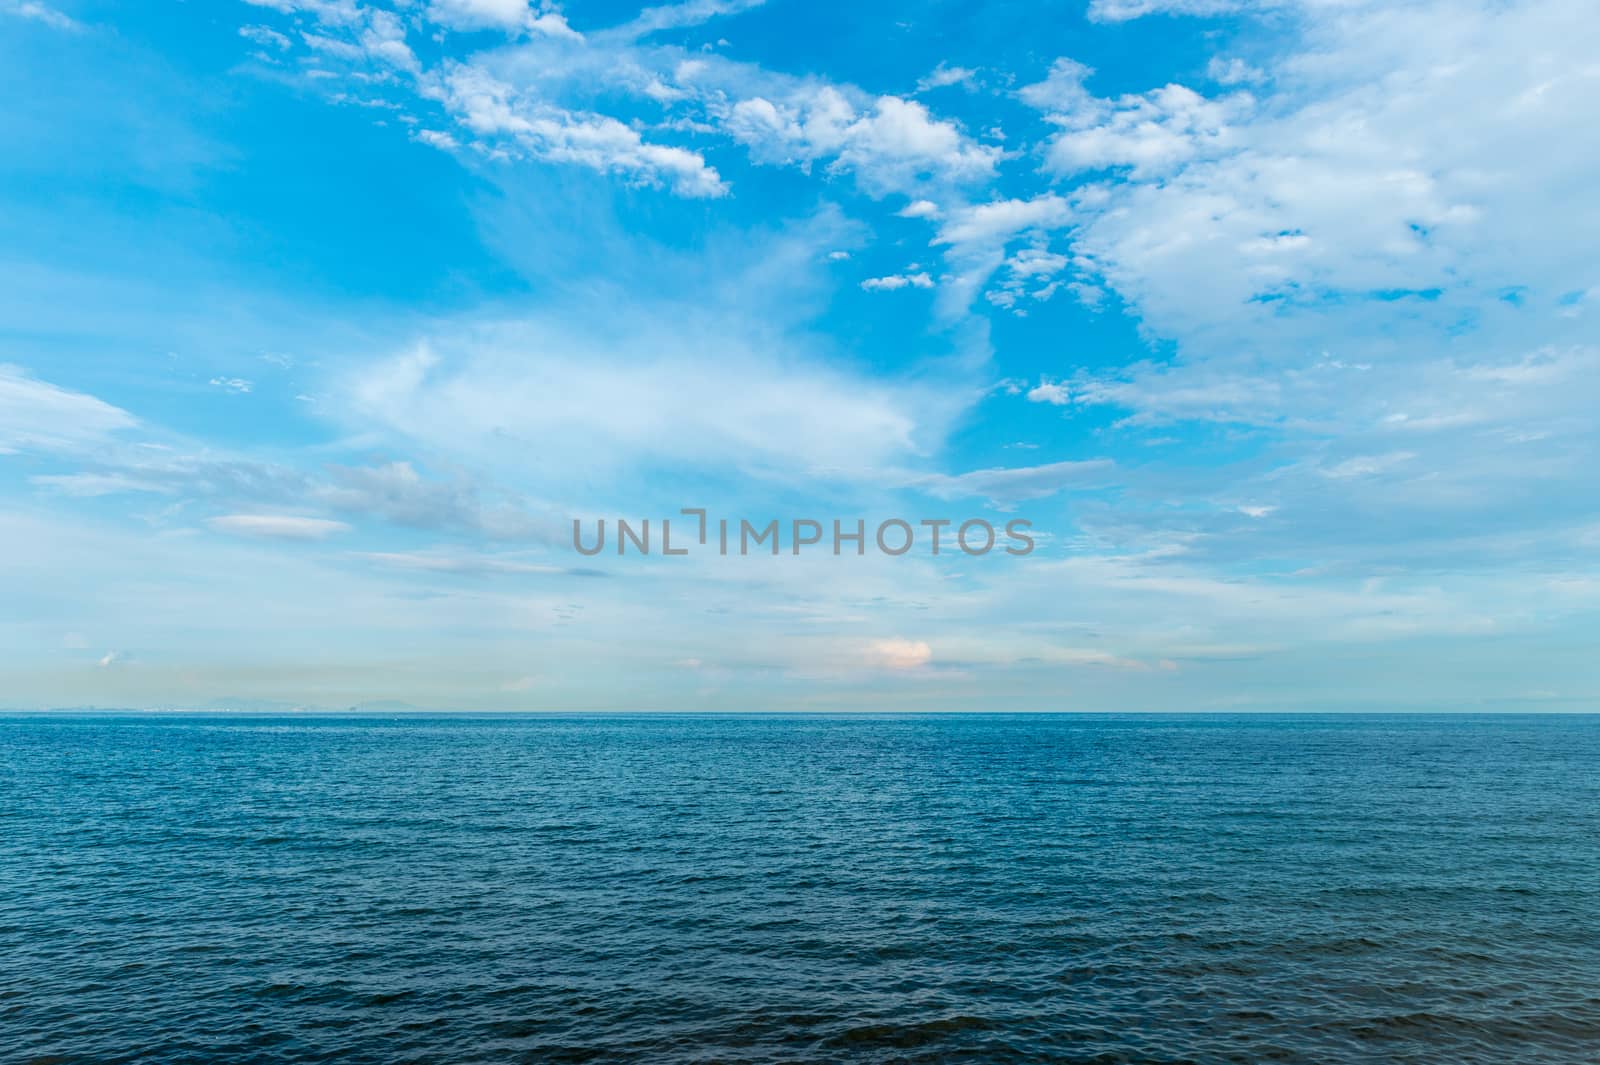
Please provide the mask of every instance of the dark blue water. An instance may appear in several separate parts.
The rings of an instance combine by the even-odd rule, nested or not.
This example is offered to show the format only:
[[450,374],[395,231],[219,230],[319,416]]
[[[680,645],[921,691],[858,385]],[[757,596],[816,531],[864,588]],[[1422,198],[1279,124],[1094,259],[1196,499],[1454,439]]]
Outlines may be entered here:
[[1600,1061],[1600,718],[1433,717],[903,717],[261,718],[0,716],[0,1058],[10,1061],[888,1061],[1577,1063]]

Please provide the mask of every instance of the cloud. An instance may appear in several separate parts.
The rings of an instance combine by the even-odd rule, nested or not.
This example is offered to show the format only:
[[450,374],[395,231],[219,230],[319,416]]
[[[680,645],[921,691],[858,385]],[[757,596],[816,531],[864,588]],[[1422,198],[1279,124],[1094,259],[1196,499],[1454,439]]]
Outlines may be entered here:
[[499,142],[501,149],[544,160],[582,166],[601,172],[618,173],[637,183],[649,185],[666,184],[681,197],[714,198],[726,195],[729,187],[697,151],[645,141],[635,129],[610,116],[565,110],[499,80],[475,66],[448,63],[442,75],[431,81],[428,89],[463,126],[477,137]]
[[[1161,425],[1187,421],[1275,425],[1281,423],[1285,407],[1282,381],[1270,374],[1261,374],[1259,365],[1228,368],[1215,364],[1168,366],[1144,362],[1106,373],[1080,375],[1073,383],[1078,403],[1119,407],[1129,411],[1126,425]],[[1315,383],[1307,382],[1309,388],[1316,389]]]
[[1266,81],[1267,74],[1238,57],[1225,58],[1220,56],[1213,56],[1207,63],[1207,76],[1221,84],[1228,85],[1251,84]]
[[277,11],[286,14],[307,14],[324,24],[347,25],[361,21],[362,9],[357,0],[244,0],[248,4]]
[[806,165],[831,158],[830,172],[853,172],[867,192],[879,196],[915,189],[930,182],[963,184],[984,181],[994,174],[1000,150],[974,142],[949,121],[935,119],[921,102],[888,95],[877,97],[869,106],[858,108],[841,88],[825,85],[795,85],[786,96],[772,99],[759,95],[738,101],[723,116],[723,125],[734,138],[748,146],[756,162]]
[[78,452],[106,442],[120,431],[134,428],[139,423],[131,414],[89,395],[64,389],[32,377],[21,367],[0,364],[0,454],[23,451]]
[[1047,143],[1044,169],[1061,178],[1088,170],[1127,167],[1134,178],[1156,178],[1197,157],[1226,151],[1235,141],[1230,123],[1251,113],[1254,99],[1242,93],[1213,101],[1182,85],[1170,84],[1143,94],[1126,94],[1113,99],[1096,98],[1083,86],[1092,69],[1069,59],[1057,60],[1045,81],[1025,87],[1018,93],[1024,101],[1044,112],[1046,120],[1061,128]]
[[253,383],[246,379],[223,377],[212,377],[208,383],[212,386],[234,394],[249,394],[253,388]]
[[[1255,460],[1211,462],[1203,483],[1166,473],[1150,495],[1187,504],[1134,510],[1137,486],[1124,494],[1122,507],[1080,510],[1092,534],[1119,543],[1178,537],[1192,561],[1228,566],[1243,558],[1318,559],[1339,572],[1495,573],[1549,564],[1535,544],[1572,543],[1600,517],[1579,456],[1600,445],[1593,422],[1579,411],[1593,402],[1594,345],[1565,313],[1594,282],[1594,264],[1575,251],[1600,241],[1600,221],[1583,190],[1600,155],[1582,135],[1599,73],[1576,40],[1589,20],[1581,3],[1540,0],[1526,4],[1299,5],[1293,35],[1261,63],[1270,94],[1230,115],[1225,139],[1195,137],[1181,154],[1108,185],[1101,201],[1081,203],[1065,240],[1072,263],[1118,295],[1150,336],[1174,343],[1172,357],[1068,376],[1073,403],[1116,412],[1112,433],[1140,434],[1157,427],[1177,441],[1211,438],[1223,426],[1229,440],[1248,441]],[[1034,100],[1065,114],[1098,115],[1115,133],[1123,112],[1154,95],[1095,100],[1070,67]]]
[[446,151],[452,151],[459,147],[459,143],[454,136],[447,132],[429,129],[419,129],[412,132],[412,138],[421,143]]
[[366,560],[397,569],[428,573],[479,576],[535,576],[542,575],[601,576],[603,571],[586,568],[577,568],[525,561],[520,559],[485,555],[442,552],[366,552],[357,556]]
[[477,506],[471,486],[461,481],[429,481],[424,479],[410,462],[398,461],[377,466],[361,467],[329,466],[328,471],[332,484],[317,487],[315,494],[318,501],[333,509],[374,515],[399,524],[424,528],[434,528],[476,524]]
[[[1423,3],[1394,6],[1359,2],[1303,6],[1294,42],[1269,64],[1273,94],[1248,107],[1242,96],[1165,108],[1169,88],[1114,100],[1091,99],[1075,113],[1104,119],[1078,147],[1095,158],[1144,165],[1080,217],[1075,246],[1159,335],[1233,343],[1242,328],[1261,329],[1258,342],[1287,342],[1328,332],[1324,316],[1335,315],[1369,333],[1407,292],[1435,300],[1439,319],[1458,320],[1482,293],[1515,286],[1551,301],[1594,282],[1572,251],[1600,233],[1600,224],[1575,194],[1595,155],[1580,149],[1548,153],[1535,146],[1580,143],[1599,75],[1579,42],[1589,11],[1575,0],[1542,0],[1520,5]],[[1142,108],[1153,115],[1145,160],[1122,135]],[[1164,120],[1183,115],[1195,118],[1175,128]]]
[[207,525],[217,531],[238,535],[262,538],[307,541],[326,539],[335,534],[349,531],[351,526],[339,521],[309,517],[261,514],[235,514],[214,517],[207,520]]
[[[1350,364],[1331,359],[1293,360],[1269,376],[1257,364],[1219,357],[1168,366],[1146,365],[1112,384],[1081,376],[1073,385],[1077,402],[1107,402],[1125,410],[1119,427],[1136,431],[1151,426],[1228,425],[1230,438],[1249,440],[1260,461],[1209,466],[1205,475],[1165,476],[1148,490],[1187,501],[1185,508],[1081,514],[1096,536],[1127,540],[1179,535],[1190,557],[1225,565],[1240,558],[1297,560],[1311,554],[1339,571],[1490,572],[1548,565],[1554,544],[1573,543],[1600,519],[1581,457],[1600,445],[1592,421],[1580,413],[1590,399],[1580,382],[1600,364],[1600,353],[1588,348],[1546,349],[1523,356],[1465,363],[1447,358]],[[1235,513],[1273,521],[1239,522]]]
[[[1036,240],[1048,239],[1049,232],[1069,226],[1075,215],[1074,203],[1051,192],[1028,199],[1006,199],[951,208],[932,241],[934,246],[944,246],[946,259],[955,270],[946,287],[946,311],[951,314],[964,312],[977,293],[1006,262],[1006,248],[1023,235]],[[1003,306],[1014,303],[1018,288],[995,301]]]
[[1366,455],[1353,457],[1324,468],[1319,471],[1325,478],[1344,479],[1371,476],[1389,471],[1405,464],[1418,456],[1413,452],[1399,451],[1378,455]]
[[492,492],[459,471],[444,477],[423,474],[410,460],[370,465],[326,464],[319,473],[306,473],[291,467],[244,458],[174,453],[164,448],[98,452],[98,470],[32,476],[31,483],[74,497],[93,498],[135,491],[204,500],[230,507],[271,509],[308,504],[349,517],[380,521],[399,528],[474,535],[491,540],[565,542],[566,519],[505,492]]
[[999,505],[1046,497],[1067,489],[1098,489],[1116,482],[1115,464],[1107,458],[1076,461],[1066,461],[1030,467],[984,469],[957,475],[935,475],[914,479],[909,485],[942,499],[957,499],[976,496],[985,497]]
[[240,36],[264,47],[270,47],[281,51],[291,48],[292,44],[288,37],[266,26],[248,25],[240,28],[238,32]]
[[0,12],[6,13],[39,22],[54,29],[72,32],[77,32],[84,28],[82,23],[52,7],[34,0],[22,0],[22,2],[12,2],[0,4]]
[[766,0],[687,0],[681,3],[656,6],[644,9],[634,21],[623,27],[620,33],[632,37],[640,37],[662,31],[699,25],[714,18],[735,14],[761,6]]
[[430,0],[424,13],[430,21],[451,29],[468,30],[493,29],[508,33],[529,32],[547,36],[580,39],[580,35],[571,29],[563,15],[553,9],[537,10],[526,0]]
[[967,68],[940,63],[936,69],[918,81],[916,90],[920,93],[939,88],[960,85],[972,88],[977,72]]
[[566,524],[542,509],[537,511],[515,501],[484,502],[476,484],[462,476],[444,480],[425,478],[410,461],[397,461],[375,466],[327,466],[328,482],[309,485],[306,494],[324,507],[342,514],[376,518],[397,526],[428,530],[472,533],[496,540],[559,540]]
[[1269,10],[1289,5],[1294,0],[1091,0],[1088,13],[1091,20],[1105,22],[1121,22],[1156,14],[1202,17],[1212,17],[1254,10]]
[[421,73],[421,64],[406,42],[405,25],[396,13],[382,9],[369,7],[360,9],[360,22],[353,35],[360,53],[376,63],[414,75]]
[[[920,113],[819,75],[794,78],[688,49],[708,34],[663,32],[726,6],[683,5],[647,47],[609,32],[434,38],[424,2],[405,6],[400,36],[353,4],[283,2],[281,77],[312,58],[346,93],[381,98],[394,133],[445,147],[512,208],[603,174],[662,194],[623,197],[632,245],[593,214],[572,212],[593,256],[580,264],[488,213],[479,228],[540,270],[536,308],[510,296],[522,322],[385,321],[345,350],[329,330],[283,384],[324,398],[301,417],[328,419],[318,446],[256,463],[194,443],[155,453],[128,439],[150,431],[127,414],[109,430],[53,414],[23,434],[66,433],[68,462],[18,466],[36,488],[88,498],[140,491],[115,538],[79,539],[15,523],[3,583],[25,617],[56,601],[96,605],[96,646],[137,630],[140,645],[229,651],[213,620],[241,600],[275,613],[250,634],[280,637],[315,662],[336,627],[354,658],[392,632],[436,634],[439,656],[405,683],[495,687],[536,668],[551,701],[637,686],[652,668],[715,648],[720,678],[761,675],[736,696],[783,695],[786,649],[803,625],[835,635],[818,659],[856,669],[879,632],[917,632],[945,665],[988,664],[984,696],[1058,700],[1052,667],[1181,662],[1182,692],[1137,689],[1153,705],[1198,705],[1226,690],[1284,692],[1275,675],[1327,692],[1335,642],[1485,633],[1491,640],[1360,646],[1384,684],[1450,684],[1470,656],[1472,684],[1523,654],[1541,674],[1597,600],[1583,562],[1600,540],[1590,455],[1595,453],[1594,255],[1591,8],[1555,0],[1306,4],[1264,26],[1189,27],[1182,68],[1143,83],[1132,66],[1096,78],[1068,63],[1017,81],[1041,122],[1013,120],[1003,154],[983,96],[961,97],[960,122],[923,102]],[[486,549],[579,497],[651,507],[688,489],[812,501],[898,490],[929,467],[947,471],[910,490],[1006,505],[1049,495],[1050,550],[1010,571],[958,561],[963,573],[859,567],[747,571],[588,582],[589,631],[566,610],[575,582],[544,574],[542,556]],[[665,195],[738,184],[746,156],[813,175],[820,196],[885,196],[849,211],[883,226],[871,262],[937,283],[933,302],[969,332],[907,332],[908,357],[836,329],[867,300],[827,301],[863,275],[823,266],[828,249],[868,247],[869,235],[833,236],[745,284],[709,266],[727,253],[710,234],[754,217],[732,203],[672,208]],[[1119,465],[988,469],[981,449],[1030,433],[995,422],[944,440],[975,383],[938,361],[953,353],[973,379],[1029,374],[1014,394],[1057,411],[988,402],[997,417],[1075,426]],[[389,529],[381,552],[309,551],[192,533],[193,515],[306,515]],[[1073,308],[993,327],[1000,365],[984,364],[992,306],[1026,311],[1062,293],[1103,293],[1122,341],[1085,349],[1045,329]],[[1109,672],[1158,685],[1163,670],[1130,666],[1073,673],[1073,705],[1095,705]],[[446,53],[503,87],[451,110]],[[1203,10],[1204,5],[1152,2],[1096,5],[1106,18]],[[777,125],[732,133],[736,107],[767,100]],[[68,353],[45,389],[91,388]],[[642,236],[658,222],[694,251],[676,258]],[[925,220],[942,263],[905,249],[922,227],[886,215]],[[560,180],[522,183],[515,162],[566,167]],[[184,575],[154,601],[137,583],[160,569]],[[287,668],[299,685],[388,676],[380,663],[329,681]],[[707,620],[682,623],[681,599],[708,592]],[[1135,327],[1156,355],[1125,363]],[[17,418],[0,400],[0,439],[11,444]],[[623,653],[605,641],[622,627],[641,635]],[[232,42],[241,53],[279,46],[259,35]],[[1586,660],[1550,686],[1589,683]],[[672,262],[657,273],[627,262],[654,254]],[[80,507],[43,495],[16,509]],[[675,163],[645,153],[652,146],[688,152]],[[792,699],[819,698],[816,684],[794,683]],[[292,562],[297,595],[278,588]]]
[[932,650],[926,641],[916,641],[899,638],[872,641],[865,649],[865,657],[871,667],[893,671],[907,671],[923,669],[932,662]]
[[177,490],[171,486],[121,474],[89,473],[58,475],[37,475],[30,478],[30,482],[76,498],[93,498],[125,492],[151,492],[161,494],[172,494]]
[[633,467],[740,471],[746,476],[796,472],[852,478],[916,451],[924,434],[938,434],[956,409],[948,392],[845,372],[762,327],[715,315],[700,321],[681,309],[639,307],[596,328],[595,320],[510,323],[457,336],[441,335],[411,350],[353,368],[340,385],[350,417],[464,460],[502,465],[512,456],[563,456],[543,467],[550,484]]
[[1065,385],[1043,379],[1039,384],[1026,393],[1026,397],[1029,402],[1061,406],[1067,405],[1070,401],[1070,394]]
[[581,166],[690,198],[717,198],[730,189],[699,148],[671,142],[684,133],[725,137],[743,145],[758,164],[825,167],[828,175],[850,174],[870,196],[985,183],[994,176],[1003,152],[969,137],[956,122],[934,116],[921,102],[894,95],[872,96],[855,87],[780,74],[673,46],[644,44],[639,38],[757,6],[740,0],[703,0],[646,9],[633,23],[581,37],[551,8],[528,23],[525,6],[509,0],[435,0],[424,10],[438,25],[532,32],[505,48],[423,65],[405,42],[405,23],[386,10],[327,0],[253,0],[261,5],[314,18],[318,32],[301,34],[307,46],[341,57],[346,71],[318,69],[323,76],[353,79],[365,93],[374,85],[373,65],[404,73],[390,96],[410,90],[424,106],[439,105],[459,124],[453,139],[492,159],[521,159]]
[[1043,246],[1022,248],[1006,259],[1003,270],[1004,276],[1000,284],[986,294],[986,298],[994,305],[1015,310],[1019,314],[1024,312],[1017,305],[1024,298],[1037,302],[1051,299],[1063,285],[1056,277],[1068,268],[1070,261],[1067,256],[1049,251]]
[[917,273],[889,275],[865,279],[860,284],[861,288],[868,291],[891,291],[909,287],[928,289],[934,288],[934,280],[925,272],[915,272]]
[[948,219],[940,228],[934,241],[935,245],[949,245],[958,248],[987,248],[1005,243],[1016,236],[1031,230],[1058,228],[1068,223],[1073,216],[1072,207],[1067,200],[1053,193],[1045,193],[1027,200],[1017,199],[999,200],[953,210]]

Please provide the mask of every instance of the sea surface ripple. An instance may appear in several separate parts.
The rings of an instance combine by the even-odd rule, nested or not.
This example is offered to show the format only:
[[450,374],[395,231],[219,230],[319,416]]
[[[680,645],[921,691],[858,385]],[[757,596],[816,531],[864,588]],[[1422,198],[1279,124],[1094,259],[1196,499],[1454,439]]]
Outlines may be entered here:
[[1600,1060],[1600,718],[1492,716],[320,716],[0,715],[0,1060],[24,1062],[757,1062],[1410,1063],[1560,1065]]

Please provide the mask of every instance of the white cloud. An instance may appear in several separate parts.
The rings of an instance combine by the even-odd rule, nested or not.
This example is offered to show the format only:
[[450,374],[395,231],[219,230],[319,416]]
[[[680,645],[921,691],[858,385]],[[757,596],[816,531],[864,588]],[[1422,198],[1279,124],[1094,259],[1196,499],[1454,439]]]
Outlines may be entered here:
[[[976,294],[997,270],[1006,264],[1006,247],[1019,237],[1032,234],[1041,239],[1051,231],[1067,226],[1074,218],[1074,204],[1067,199],[1052,193],[1045,193],[1028,200],[1009,199],[952,208],[931,243],[946,248],[946,258],[955,271],[947,281],[944,305],[947,315],[964,312]],[[1015,301],[1016,292],[1012,291],[996,300],[1002,306]]]
[[1049,300],[1063,285],[1056,277],[1069,267],[1070,261],[1067,256],[1051,252],[1043,247],[1030,247],[1021,249],[1009,257],[1004,264],[1004,276],[998,287],[986,294],[986,298],[994,305],[1024,313],[1017,305],[1024,298],[1039,301]]
[[951,67],[941,63],[935,70],[917,82],[917,92],[924,92],[934,89],[956,85],[973,86],[977,71],[957,66]]
[[334,25],[348,25],[359,22],[363,13],[360,4],[353,0],[244,0],[248,4],[273,10],[286,14],[308,14],[323,23]]
[[1068,261],[1066,256],[1050,252],[1042,248],[1028,248],[1018,252],[1009,259],[1007,265],[1012,274],[1021,278],[1053,277],[1067,267]]
[[1404,465],[1418,456],[1413,452],[1399,451],[1384,454],[1357,456],[1324,468],[1319,471],[1325,477],[1336,479],[1367,477],[1384,473]]
[[925,271],[908,274],[897,274],[865,279],[860,284],[861,289],[869,291],[891,291],[909,287],[928,289],[934,288],[934,281]]
[[515,558],[440,552],[367,552],[360,555],[363,559],[398,569],[427,573],[461,575],[528,576],[569,574],[573,571],[568,567],[530,562]]
[[76,498],[93,498],[126,492],[149,492],[161,494],[172,494],[176,491],[174,487],[121,474],[77,473],[61,475],[39,475],[29,478],[30,482]]
[[34,0],[22,0],[22,2],[13,2],[0,5],[0,11],[36,21],[55,29],[75,32],[83,29],[83,25],[75,19],[52,7]]
[[[1278,338],[1301,322],[1307,336],[1326,331],[1323,313],[1377,319],[1374,296],[1438,292],[1440,318],[1464,314],[1451,297],[1473,300],[1504,285],[1542,291],[1547,301],[1595,282],[1578,249],[1600,238],[1600,224],[1579,194],[1596,154],[1582,149],[1600,74],[1583,42],[1593,11],[1578,0],[1540,0],[1516,5],[1432,2],[1393,6],[1355,1],[1339,5],[1303,5],[1299,40],[1272,64],[1273,94],[1254,108],[1232,107],[1227,123],[1192,99],[1190,113],[1212,115],[1166,135],[1159,119],[1150,139],[1151,165],[1083,215],[1076,245],[1160,335],[1189,337],[1215,331],[1217,343],[1231,343],[1245,323]],[[1157,92],[1090,104],[1085,114],[1110,107],[1102,129],[1091,129],[1083,149],[1122,143],[1129,100],[1155,102]]]
[[1063,227],[1072,217],[1072,208],[1067,200],[1053,193],[1046,193],[1028,200],[1010,199],[963,207],[950,212],[950,218],[939,230],[933,243],[963,247],[985,247],[1000,246],[1016,236],[1031,230]]
[[1110,373],[1082,376],[1073,383],[1078,403],[1119,407],[1132,411],[1124,424],[1135,425],[1157,425],[1185,421],[1222,422],[1269,425],[1278,421],[1284,408],[1282,381],[1272,376],[1248,370],[1238,372],[1219,366],[1164,366],[1148,363],[1139,363]]
[[342,522],[332,520],[298,516],[263,514],[235,514],[214,517],[207,520],[207,525],[217,531],[252,537],[293,540],[321,540],[338,533],[349,531],[350,526]]
[[326,508],[345,515],[377,518],[398,527],[474,534],[494,540],[557,540],[565,524],[542,509],[513,500],[484,501],[476,484],[460,475],[452,479],[425,478],[409,461],[397,461],[375,466],[327,466],[328,482],[306,485],[301,493]]
[[941,210],[937,204],[929,200],[920,199],[912,202],[897,212],[898,217],[909,218],[936,219],[941,216]]
[[[631,24],[581,37],[550,7],[529,23],[527,6],[511,0],[433,0],[425,11],[436,23],[454,28],[497,28],[527,35],[508,47],[424,68],[405,41],[405,25],[393,12],[332,0],[253,0],[260,5],[315,18],[320,33],[302,33],[308,45],[339,55],[347,64],[374,63],[411,75],[422,99],[441,103],[462,128],[455,137],[493,158],[521,158],[585,166],[642,184],[667,186],[679,195],[704,198],[724,195],[728,186],[699,150],[646,139],[641,130],[654,129],[664,142],[676,133],[726,136],[746,146],[753,161],[850,175],[873,197],[936,187],[979,185],[994,177],[1002,150],[973,140],[954,122],[936,117],[920,102],[893,95],[871,96],[851,86],[784,75],[673,46],[644,45],[638,38],[757,6],[745,0],[703,0],[647,9]],[[630,104],[617,104],[612,115],[570,105],[574,98],[625,97],[650,109],[670,108],[666,120],[653,122]],[[345,74],[371,82],[371,72],[356,70]]]
[[[711,467],[746,471],[803,470],[854,477],[915,450],[923,433],[939,432],[954,410],[949,397],[919,386],[874,379],[837,369],[755,326],[713,319],[699,323],[681,309],[613,317],[604,328],[543,322],[487,328],[456,337],[443,336],[405,353],[357,368],[342,384],[351,415],[432,447],[500,463],[514,454],[563,454],[563,465],[547,472],[551,476],[584,477],[646,460],[685,469]],[[584,448],[574,451],[571,440],[584,440]]]
[[630,36],[642,36],[661,31],[699,25],[714,18],[735,14],[761,6],[766,0],[686,0],[680,3],[645,8],[634,21],[623,27],[619,33]]
[[309,47],[347,62],[358,63],[368,60],[413,75],[420,74],[421,64],[406,42],[405,25],[396,13],[386,9],[362,5],[351,0],[245,0],[251,4],[290,14],[308,14],[327,34],[301,31],[300,36]]
[[674,146],[646,142],[636,130],[609,116],[563,110],[525,93],[471,65],[452,64],[430,88],[445,106],[471,132],[482,138],[503,138],[531,157],[583,166],[602,172],[618,173],[641,184],[668,184],[679,196],[715,199],[729,190],[715,169],[697,152]]
[[865,657],[871,667],[895,671],[918,670],[928,666],[932,660],[931,646],[925,641],[892,638],[873,641],[865,647]]
[[859,110],[842,89],[829,85],[798,85],[786,96],[775,99],[757,96],[738,101],[723,116],[726,130],[736,139],[748,146],[757,162],[806,165],[831,158],[830,170],[854,172],[864,189],[875,196],[913,189],[929,182],[972,183],[991,178],[1001,153],[998,149],[976,143],[962,133],[953,122],[935,119],[921,102],[885,95]]
[[1090,0],[1089,16],[1093,21],[1115,22],[1126,21],[1156,14],[1181,15],[1201,17],[1226,15],[1251,10],[1269,10],[1288,5],[1293,0]]
[[421,73],[421,65],[405,40],[405,28],[399,17],[391,12],[370,8],[367,12],[368,25],[361,32],[359,38],[361,45],[368,55],[387,65],[412,74]]
[[1108,458],[1076,461],[1066,461],[1030,467],[984,469],[958,475],[936,475],[915,479],[910,485],[943,499],[955,499],[979,496],[1001,505],[1050,496],[1063,490],[1103,488],[1115,481],[1115,466]]
[[447,132],[428,129],[420,129],[412,132],[412,139],[444,151],[453,151],[459,146],[456,138]]
[[[1159,511],[1090,517],[1102,535],[1125,537],[1145,522],[1209,559],[1318,556],[1351,570],[1499,571],[1536,564],[1534,544],[1569,543],[1595,516],[1592,476],[1579,458],[1600,446],[1591,416],[1599,355],[1567,311],[1598,277],[1587,249],[1600,241],[1588,178],[1600,161],[1588,129],[1600,72],[1582,39],[1593,12],[1577,2],[1372,4],[1302,5],[1293,42],[1266,65],[1271,95],[1233,120],[1225,152],[1204,145],[1160,175],[1133,176],[1080,210],[1070,252],[1138,314],[1148,334],[1176,342],[1175,358],[1073,377],[1072,400],[1119,410],[1117,429],[1134,432],[1186,423],[1224,425],[1268,455],[1268,469],[1218,468],[1184,496],[1250,520]],[[1080,78],[1057,79],[1052,105],[1067,109]]]
[[546,8],[537,9],[526,0],[430,0],[425,13],[428,20],[452,29],[463,30],[495,29],[508,33],[527,32],[554,37],[580,38],[560,12]]
[[1267,79],[1264,72],[1238,57],[1225,58],[1220,56],[1213,56],[1209,61],[1207,67],[1207,76],[1221,84],[1227,85],[1250,84],[1258,83]]
[[254,384],[249,380],[232,377],[214,377],[209,380],[210,385],[235,394],[247,394],[251,392]]
[[1247,115],[1255,102],[1244,93],[1212,101],[1181,85],[1172,84],[1143,94],[1128,94],[1112,99],[1095,98],[1083,85],[1091,69],[1070,59],[1057,60],[1045,81],[1023,88],[1019,95],[1061,130],[1048,141],[1044,167],[1062,178],[1086,170],[1128,167],[1134,179],[1157,177],[1194,158],[1223,151],[1233,143],[1232,122]]
[[1090,115],[1104,112],[1104,102],[1095,100],[1083,83],[1093,74],[1093,69],[1070,58],[1062,57],[1055,60],[1043,81],[1027,85],[1018,90],[1017,96],[1031,107],[1048,115]]
[[0,364],[0,454],[27,450],[77,452],[103,443],[119,431],[134,428],[138,423],[131,414],[89,395],[64,389],[36,379],[19,367]]
[[1047,380],[1043,380],[1026,394],[1027,401],[1059,406],[1067,405],[1070,401],[1070,393],[1065,385]]
[[[1600,70],[1577,41],[1590,21],[1580,3],[1542,0],[1526,4],[1306,5],[1295,43],[1269,65],[1272,94],[1234,126],[1227,152],[1199,154],[1166,173],[1109,186],[1104,201],[1081,207],[1069,252],[1138,314],[1147,333],[1176,343],[1176,357],[1071,377],[1072,401],[1120,411],[1113,431],[1139,432],[1186,423],[1219,425],[1263,451],[1267,468],[1219,467],[1175,496],[1219,511],[1207,518],[1154,507],[1137,518],[1126,508],[1082,515],[1093,534],[1120,542],[1142,535],[1178,537],[1196,561],[1319,556],[1338,572],[1426,570],[1493,573],[1551,564],[1537,545],[1570,544],[1595,521],[1595,496],[1582,457],[1600,446],[1592,417],[1600,355],[1568,312],[1597,279],[1593,259],[1580,251],[1600,241],[1586,176],[1600,160],[1585,130]],[[1405,625],[1446,627],[1458,603]],[[1374,632],[1384,622],[1365,615],[1350,631]]]
[[280,50],[288,50],[293,43],[286,36],[266,26],[249,25],[239,28],[240,36],[264,47],[270,47]]

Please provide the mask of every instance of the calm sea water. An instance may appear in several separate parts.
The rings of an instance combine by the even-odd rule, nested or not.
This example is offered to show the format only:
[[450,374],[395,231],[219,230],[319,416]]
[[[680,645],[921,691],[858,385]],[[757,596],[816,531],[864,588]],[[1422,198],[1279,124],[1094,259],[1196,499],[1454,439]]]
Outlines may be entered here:
[[885,1061],[1577,1063],[1600,1061],[1600,719],[1592,717],[292,717],[0,716],[0,1060],[64,1062]]

